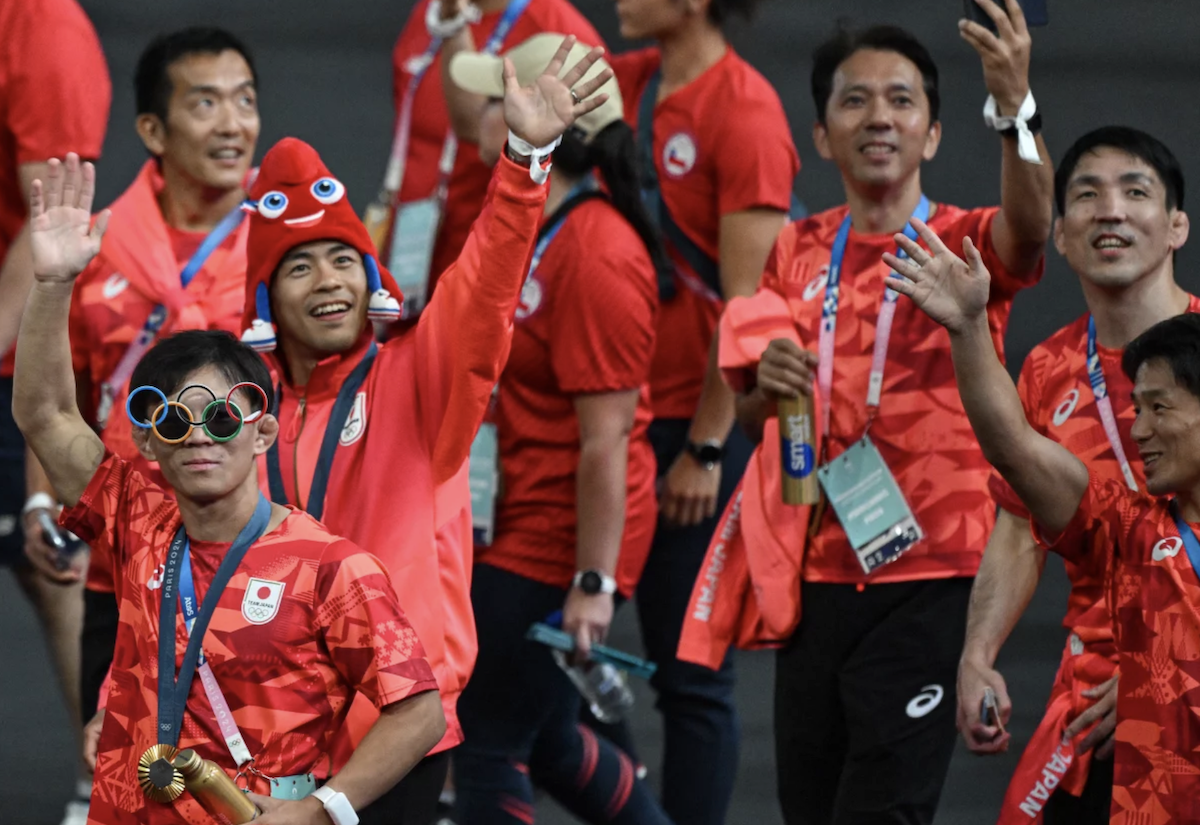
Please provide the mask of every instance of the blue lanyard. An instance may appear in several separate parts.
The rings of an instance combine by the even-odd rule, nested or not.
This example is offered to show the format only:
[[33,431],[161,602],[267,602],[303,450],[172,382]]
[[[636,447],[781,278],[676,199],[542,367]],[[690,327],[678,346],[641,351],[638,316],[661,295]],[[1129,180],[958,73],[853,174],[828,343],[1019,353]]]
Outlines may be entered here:
[[1199,579],[1200,577],[1200,542],[1191,526],[1182,516],[1176,499],[1172,498],[1168,505],[1192,566]]
[[1098,350],[1096,329],[1094,317],[1089,314],[1087,337],[1087,367],[1089,379],[1099,415],[1111,447],[1117,459],[1127,486],[1133,491],[1138,491],[1137,482],[1123,447],[1111,400],[1109,396]]
[[[482,52],[488,54],[496,54],[513,27],[521,17],[531,0],[512,0],[506,6],[504,11],[494,30],[484,45]],[[414,72],[410,87],[415,92],[433,61],[443,42],[441,38],[434,37],[419,60],[419,68]]]
[[[819,333],[818,372],[818,385],[822,398],[822,418],[825,434],[829,433],[831,413],[831,399],[837,316],[840,300],[840,278],[845,253],[852,224],[852,217],[848,212],[834,240],[825,289]],[[888,286],[880,310],[868,387],[867,404],[868,410],[878,406],[881,392],[892,321],[899,294]],[[912,216],[924,222],[928,220],[931,203],[923,193]],[[904,229],[905,236],[915,241],[917,237],[916,231],[908,221]],[[897,251],[900,258],[907,257],[902,249]]]
[[565,223],[570,211],[564,208],[576,198],[585,193],[598,191],[598,186],[594,177],[589,174],[569,191],[563,199],[562,203],[553,216],[551,223],[542,233],[541,237],[535,247],[526,279],[532,278],[539,266],[546,251]]
[[[185,706],[197,666],[203,662],[201,648],[203,638],[221,595],[248,550],[265,532],[271,517],[271,505],[261,493],[254,514],[240,532],[219,566],[202,604],[197,608],[190,562],[190,545],[185,528],[181,525],[169,549],[162,580],[158,648],[158,743],[175,746],[178,742]],[[190,635],[177,679],[175,675],[175,602],[180,600]]]
[[[377,344],[372,341],[365,355],[348,377],[340,389],[325,429],[310,489],[308,503],[304,510],[319,521],[323,516],[323,509],[332,465],[342,430],[353,407],[356,396],[372,366],[378,352]],[[289,503],[283,480],[279,456],[279,439],[276,440],[267,451],[268,483],[272,501],[284,505]],[[278,412],[283,387],[277,385],[275,408]],[[296,489],[298,499],[301,492]]]
[[195,276],[202,268],[213,251],[221,245],[232,232],[236,230],[246,214],[240,205],[225,216],[222,220],[205,238],[199,247],[189,260],[180,274],[180,279],[183,287],[187,288]]

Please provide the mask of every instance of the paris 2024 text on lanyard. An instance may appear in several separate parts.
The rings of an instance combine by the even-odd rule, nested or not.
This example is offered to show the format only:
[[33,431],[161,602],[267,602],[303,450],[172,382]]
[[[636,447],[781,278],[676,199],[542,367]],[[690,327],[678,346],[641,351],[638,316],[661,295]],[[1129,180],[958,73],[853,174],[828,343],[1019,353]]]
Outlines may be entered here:
[[[925,536],[880,452],[864,430],[862,437],[841,454],[817,469],[820,483],[842,526],[864,572],[868,574],[893,561]],[[852,223],[852,217],[847,213],[834,240],[824,295],[818,349],[818,384],[823,404],[823,431],[829,435],[836,325],[839,304],[841,271]],[[885,291],[878,319],[866,404],[870,415],[879,406],[892,323],[899,294],[889,287]],[[927,221],[931,204],[923,194],[912,217]],[[909,222],[903,233],[915,241],[916,232]],[[893,272],[890,277],[901,277]],[[903,249],[897,255],[904,257]]]

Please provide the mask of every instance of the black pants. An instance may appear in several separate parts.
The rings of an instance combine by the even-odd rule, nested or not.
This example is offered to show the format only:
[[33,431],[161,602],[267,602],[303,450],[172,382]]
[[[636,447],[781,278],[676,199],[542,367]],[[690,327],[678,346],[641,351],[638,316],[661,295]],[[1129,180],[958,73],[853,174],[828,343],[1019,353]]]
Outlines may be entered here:
[[795,635],[777,655],[775,702],[775,734],[779,795],[787,825],[926,825],[932,822],[955,743],[956,671],[963,643],[971,579],[956,578],[868,586],[860,592],[855,585],[804,583],[802,589],[803,618]]
[[1114,769],[1114,761],[1112,756],[1105,760],[1092,759],[1083,793],[1078,798],[1060,789],[1053,793],[1043,809],[1043,825],[1108,825],[1111,811]]
[[438,811],[438,802],[450,766],[450,751],[443,751],[422,759],[399,783],[369,806],[358,812],[360,825],[434,825]]

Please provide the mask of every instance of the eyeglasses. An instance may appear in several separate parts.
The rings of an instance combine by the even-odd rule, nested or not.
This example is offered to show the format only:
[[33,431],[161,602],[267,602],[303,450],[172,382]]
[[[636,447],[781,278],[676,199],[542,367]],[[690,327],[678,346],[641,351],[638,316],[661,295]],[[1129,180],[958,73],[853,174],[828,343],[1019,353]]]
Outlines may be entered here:
[[[126,411],[133,425],[143,429],[150,429],[162,442],[176,444],[186,441],[196,427],[200,427],[213,441],[224,443],[237,437],[245,424],[259,420],[268,409],[268,399],[265,391],[254,382],[243,382],[233,386],[224,399],[220,399],[210,388],[201,384],[186,385],[172,402],[158,388],[146,385],[137,388],[130,392],[126,401]],[[139,420],[132,412],[132,401],[137,394],[144,391],[151,392],[161,399],[148,422]],[[246,416],[232,398],[241,389],[258,393],[262,402],[259,410]],[[211,397],[197,421],[190,406],[182,402],[186,393],[201,390]]]

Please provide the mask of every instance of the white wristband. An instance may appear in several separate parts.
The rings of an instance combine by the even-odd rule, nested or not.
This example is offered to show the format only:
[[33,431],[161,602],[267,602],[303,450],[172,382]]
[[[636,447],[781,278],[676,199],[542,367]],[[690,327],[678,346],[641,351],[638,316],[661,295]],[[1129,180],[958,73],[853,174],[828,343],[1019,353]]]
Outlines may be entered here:
[[562,139],[561,135],[550,144],[542,147],[536,147],[518,136],[510,128],[508,136],[509,147],[517,154],[531,157],[530,176],[533,181],[540,184],[544,183],[548,177],[551,165],[541,166],[541,161],[549,156],[559,145]]
[[428,4],[425,21],[428,32],[433,39],[444,40],[452,38],[462,31],[470,23],[477,23],[481,18],[481,12],[475,5],[469,2],[464,2],[460,8],[458,15],[448,20],[441,19],[441,0],[433,0]]
[[334,825],[358,825],[359,819],[355,810],[344,794],[327,786],[323,786],[310,794],[321,802]]
[[26,515],[35,510],[43,509],[53,511],[57,511],[59,507],[58,502],[51,496],[44,492],[37,492],[29,496],[22,509],[22,516]]
[[1015,117],[1000,116],[994,96],[989,95],[984,108],[984,118],[987,125],[999,132],[1003,132],[1015,126],[1018,134],[1018,154],[1021,159],[1032,164],[1042,165],[1043,162],[1038,151],[1035,138],[1028,126],[1028,121],[1038,112],[1032,91],[1028,91]]

